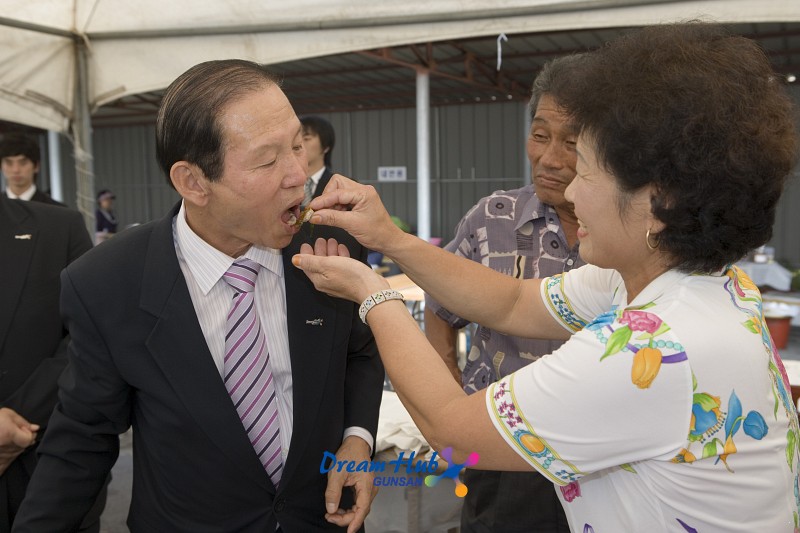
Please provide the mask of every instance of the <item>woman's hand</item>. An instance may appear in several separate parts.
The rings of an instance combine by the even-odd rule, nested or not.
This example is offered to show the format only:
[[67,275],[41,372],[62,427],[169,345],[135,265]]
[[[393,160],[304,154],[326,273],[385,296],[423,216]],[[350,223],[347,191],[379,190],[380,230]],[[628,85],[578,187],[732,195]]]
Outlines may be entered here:
[[368,249],[385,253],[406,234],[395,225],[382,203],[374,187],[362,185],[337,174],[332,177],[321,196],[314,199],[309,205],[315,211],[310,220],[311,223],[340,227],[349,233]]
[[316,240],[313,248],[308,244],[302,244],[300,254],[293,256],[292,261],[295,266],[303,270],[318,290],[332,296],[349,300],[359,304],[375,292],[389,287],[385,279],[378,275],[368,266],[354,259],[349,258],[349,253],[346,247],[340,244],[334,239],[326,240],[321,238]]

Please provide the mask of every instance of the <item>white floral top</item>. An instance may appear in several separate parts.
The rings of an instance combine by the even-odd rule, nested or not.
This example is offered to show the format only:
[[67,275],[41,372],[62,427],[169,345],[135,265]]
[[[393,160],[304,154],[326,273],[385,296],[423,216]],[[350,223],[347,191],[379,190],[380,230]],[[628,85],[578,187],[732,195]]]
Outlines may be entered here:
[[497,430],[518,453],[559,487],[572,532],[603,533],[671,531],[678,532],[798,532],[798,421],[785,372],[764,323],[759,291],[741,270],[734,267],[719,275],[689,275],[671,270],[655,280],[628,305],[623,281],[616,271],[587,266],[544,280],[541,293],[553,316],[575,334],[560,349],[490,386],[486,403]]

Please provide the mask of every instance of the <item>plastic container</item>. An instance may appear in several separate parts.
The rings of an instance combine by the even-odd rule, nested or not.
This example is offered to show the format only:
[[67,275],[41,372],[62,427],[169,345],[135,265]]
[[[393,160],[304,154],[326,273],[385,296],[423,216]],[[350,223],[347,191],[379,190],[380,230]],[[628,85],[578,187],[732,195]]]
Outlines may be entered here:
[[778,349],[783,349],[787,347],[791,326],[792,317],[788,316],[783,317],[765,317],[765,321],[772,337],[774,345]]

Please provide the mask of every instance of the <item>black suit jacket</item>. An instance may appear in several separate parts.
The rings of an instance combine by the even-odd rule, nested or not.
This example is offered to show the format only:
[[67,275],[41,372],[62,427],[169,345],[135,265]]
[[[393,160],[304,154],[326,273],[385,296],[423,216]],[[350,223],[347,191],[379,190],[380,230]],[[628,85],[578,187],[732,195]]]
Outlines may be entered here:
[[[72,261],[93,246],[80,213],[65,208],[9,199],[3,193],[0,197],[0,406],[9,407],[31,422],[45,426],[57,400],[57,379],[66,365],[66,332],[59,313],[60,272]],[[35,447],[31,447],[17,458],[0,480],[0,532],[8,529],[9,515],[4,501],[24,495],[28,476],[35,466]]]
[[66,364],[66,351],[62,345],[66,332],[59,313],[60,275],[63,268],[92,247],[83,219],[77,211],[9,199],[3,195],[0,199],[0,309],[0,404],[15,410],[31,422],[45,426],[55,404],[58,377]]
[[334,173],[329,169],[331,168],[326,167],[319,180],[315,189],[312,199],[317,197],[321,195]]
[[[363,426],[375,435],[384,373],[371,332],[358,320],[356,305],[318,293],[304,274],[289,263],[307,234],[306,227],[283,252],[293,384],[294,428],[280,487],[277,492],[254,452],[206,345],[175,251],[172,224],[177,207],[167,218],[125,232],[90,252],[63,273],[62,307],[71,333],[70,365],[62,378],[59,399],[46,439],[40,447],[40,463],[13,531],[61,531],[75,526],[118,456],[118,435],[133,425],[134,482],[128,525],[133,532],[275,532],[277,518],[286,533],[338,529],[324,520],[324,491],[328,478],[319,472],[324,451],[336,452],[347,426]],[[365,254],[352,238],[339,231],[316,226],[313,237],[336,235],[359,257]]]
[[31,199],[32,201],[65,207],[65,204],[54,199],[48,194],[37,189]]
[[[37,188],[30,200],[31,201],[64,207],[66,207],[66,204],[53,199],[50,195],[42,191]],[[8,199],[7,191],[3,191],[2,195]]]

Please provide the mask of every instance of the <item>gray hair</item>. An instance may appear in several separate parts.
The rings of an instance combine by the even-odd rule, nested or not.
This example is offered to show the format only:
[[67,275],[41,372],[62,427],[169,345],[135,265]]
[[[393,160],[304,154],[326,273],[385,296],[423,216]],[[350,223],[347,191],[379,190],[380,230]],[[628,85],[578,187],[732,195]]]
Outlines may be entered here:
[[545,63],[533,82],[532,89],[532,95],[528,105],[528,109],[531,119],[534,117],[540,98],[545,94],[550,94],[558,103],[561,100],[559,96],[561,87],[568,86],[573,79],[579,75],[581,62],[586,56],[586,54],[574,54],[555,58]]

